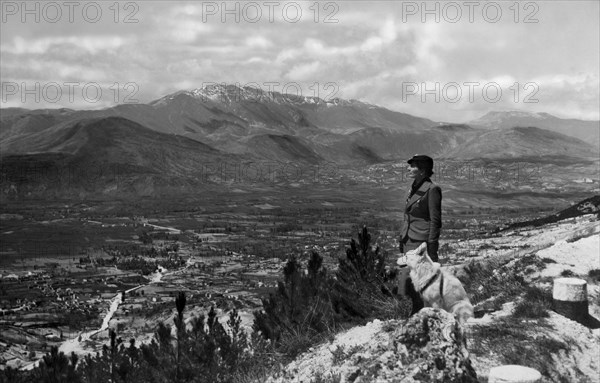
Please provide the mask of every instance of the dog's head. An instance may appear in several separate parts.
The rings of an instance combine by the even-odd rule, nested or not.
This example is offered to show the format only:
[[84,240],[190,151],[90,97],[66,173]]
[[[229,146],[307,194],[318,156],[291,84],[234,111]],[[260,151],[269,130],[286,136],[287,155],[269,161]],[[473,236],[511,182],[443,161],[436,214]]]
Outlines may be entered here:
[[427,253],[426,248],[427,250],[427,245],[426,243],[422,243],[417,249],[409,251],[406,253],[407,261],[408,266],[414,269],[416,268],[417,264],[424,261],[426,257]]

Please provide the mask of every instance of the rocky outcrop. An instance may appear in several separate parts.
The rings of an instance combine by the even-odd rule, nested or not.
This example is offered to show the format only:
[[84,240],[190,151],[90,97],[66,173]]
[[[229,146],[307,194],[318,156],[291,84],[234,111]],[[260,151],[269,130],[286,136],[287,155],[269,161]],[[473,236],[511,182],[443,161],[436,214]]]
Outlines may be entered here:
[[477,382],[477,377],[470,360],[460,328],[452,315],[440,309],[425,308],[407,321],[397,320],[383,322],[376,320],[364,326],[354,328],[337,336],[333,342],[313,349],[285,367],[276,375],[269,379],[268,383],[301,382],[305,383],[321,381],[346,383],[345,382],[363,383],[368,382],[388,383],[421,382]]

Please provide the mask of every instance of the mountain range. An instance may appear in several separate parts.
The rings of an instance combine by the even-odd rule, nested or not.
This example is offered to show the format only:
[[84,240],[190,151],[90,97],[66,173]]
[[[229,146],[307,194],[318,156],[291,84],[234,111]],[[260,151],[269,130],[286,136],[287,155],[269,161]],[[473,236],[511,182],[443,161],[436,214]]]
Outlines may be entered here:
[[333,99],[328,101],[315,97],[303,97],[229,85],[210,85],[190,91],[179,91],[146,104],[124,104],[101,110],[82,110],[60,109],[29,110],[17,108],[2,109],[0,117],[0,146],[3,174],[15,173],[11,168],[24,161],[28,163],[60,161],[59,167],[75,163],[99,163],[124,165],[134,173],[188,177],[202,164],[221,161],[272,161],[300,164],[317,164],[330,161],[342,166],[404,160],[416,153],[426,153],[437,159],[500,159],[562,157],[585,161],[598,159],[600,143],[600,121],[564,120],[545,113],[493,112],[466,124],[448,124],[406,114],[355,100]]
[[586,121],[575,119],[562,119],[546,113],[532,113],[516,111],[503,112],[493,111],[477,119],[470,121],[468,124],[472,126],[490,129],[503,129],[515,127],[519,127],[532,126],[571,136],[592,144],[597,147],[600,146],[599,121]]

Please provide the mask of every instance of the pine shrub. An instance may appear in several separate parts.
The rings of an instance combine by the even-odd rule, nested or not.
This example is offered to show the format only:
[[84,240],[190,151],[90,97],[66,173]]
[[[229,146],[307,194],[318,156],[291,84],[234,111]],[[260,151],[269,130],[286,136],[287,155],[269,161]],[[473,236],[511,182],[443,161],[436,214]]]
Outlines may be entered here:
[[338,270],[331,275],[323,266],[322,257],[316,252],[312,253],[304,271],[301,264],[295,256],[291,256],[283,269],[283,281],[279,282],[277,289],[263,300],[263,310],[255,312],[254,330],[262,334],[276,345],[278,350],[291,357],[304,350],[316,342],[341,329],[366,323],[369,319],[406,318],[411,310],[409,301],[392,293],[395,282],[395,275],[386,272],[384,255],[380,252],[378,247],[371,247],[371,236],[365,226],[358,234],[358,241],[352,239],[345,258],[340,258]]

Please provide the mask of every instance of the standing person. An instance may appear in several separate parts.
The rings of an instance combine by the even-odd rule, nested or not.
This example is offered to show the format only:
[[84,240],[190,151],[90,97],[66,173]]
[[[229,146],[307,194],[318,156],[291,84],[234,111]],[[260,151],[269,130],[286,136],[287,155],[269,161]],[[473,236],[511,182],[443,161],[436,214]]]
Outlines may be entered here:
[[[403,221],[400,232],[400,252],[404,253],[415,249],[425,241],[427,245],[427,253],[434,262],[438,261],[439,238],[441,227],[441,204],[442,196],[440,187],[432,182],[430,178],[433,173],[433,159],[425,155],[416,155],[409,159],[408,177],[413,179],[413,183],[407,193]],[[412,301],[411,316],[425,306],[419,292],[415,290],[412,279],[404,274],[406,278],[404,285],[404,292]]]
[[423,242],[427,242],[427,253],[434,262],[438,261],[439,238],[441,227],[441,203],[442,197],[441,188],[432,182],[430,178],[433,173],[433,159],[425,155],[416,155],[409,159],[408,177],[413,179],[413,183],[406,196],[406,203],[403,222],[400,233],[400,249],[402,253],[415,249]]

